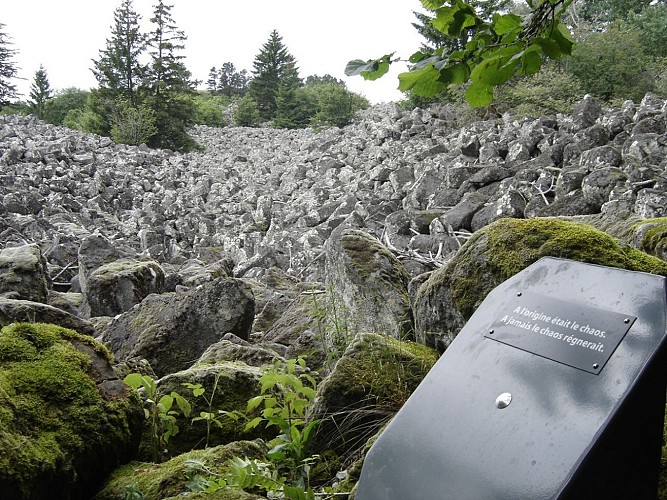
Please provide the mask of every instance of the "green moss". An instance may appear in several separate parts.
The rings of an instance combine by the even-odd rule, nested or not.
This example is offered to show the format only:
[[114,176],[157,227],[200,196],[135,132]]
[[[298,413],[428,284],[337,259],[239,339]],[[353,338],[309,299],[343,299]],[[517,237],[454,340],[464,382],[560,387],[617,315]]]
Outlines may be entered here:
[[[82,482],[89,481],[115,466],[130,441],[131,427],[128,418],[131,396],[115,401],[107,401],[102,398],[95,383],[87,373],[92,359],[72,346],[71,341],[81,342],[108,356],[108,351],[91,338],[58,326],[42,324],[12,324],[0,330],[0,418],[2,430],[0,438],[0,487],[22,498],[64,498],[75,497],[91,485],[82,486]],[[25,348],[25,355],[16,355],[19,347]],[[57,493],[49,495],[49,489]]]
[[443,285],[448,286],[457,309],[465,318],[469,318],[490,290],[524,269],[542,257],[549,256],[563,258],[588,263],[667,276],[667,263],[629,246],[624,246],[607,234],[588,225],[570,222],[558,219],[502,219],[477,232],[464,246],[449,265],[437,271],[419,291],[419,295],[429,294]]
[[109,349],[89,336],[80,334],[73,330],[49,324],[39,323],[14,323],[2,328],[0,339],[0,363],[10,361],[12,355],[16,355],[16,347],[21,346],[33,354],[35,350],[41,353],[54,345],[59,346],[65,345],[61,341],[74,341],[82,343],[90,347],[108,361],[113,364],[113,357]]
[[361,231],[351,231],[341,234],[341,246],[349,257],[352,266],[363,279],[380,279],[388,283],[394,284],[401,283],[406,284],[410,278],[403,266],[390,251],[375,238]]
[[438,358],[437,352],[429,347],[412,342],[407,342],[376,334],[363,334],[358,336],[352,349],[364,354],[344,357],[336,368],[346,381],[344,385],[348,388],[361,388],[367,396],[371,396],[375,404],[390,409],[398,410],[436,362]]
[[[132,462],[116,470],[103,489],[93,500],[123,500],[125,487],[129,485],[135,485],[141,492],[146,500],[160,500],[178,496],[189,491],[186,486],[186,479],[187,462],[194,460],[202,463],[214,473],[219,474],[223,473],[226,468],[228,460],[235,456],[254,458],[263,458],[267,449],[261,441],[247,441],[232,443],[202,450],[195,450],[185,453],[159,465],[150,463]],[[237,499],[241,500],[252,499],[257,497],[246,493],[232,490],[225,490],[218,496],[209,496],[205,498],[216,498],[233,500]]]
[[635,233],[643,230],[644,234],[638,245],[639,249],[649,254],[657,256],[662,256],[667,255],[667,218],[664,217],[645,220],[632,226]]
[[667,500],[667,405],[665,409],[666,411],[665,418],[663,424],[663,443],[661,455],[660,472],[658,486],[658,491],[657,500]]
[[419,344],[401,341],[387,336],[369,333],[357,335],[331,373],[319,387],[310,418],[322,420],[310,451],[314,454],[320,454],[327,450],[333,450],[346,463],[350,457],[356,457],[359,450],[370,436],[392,416],[398,411],[435,363],[439,355],[435,350]]

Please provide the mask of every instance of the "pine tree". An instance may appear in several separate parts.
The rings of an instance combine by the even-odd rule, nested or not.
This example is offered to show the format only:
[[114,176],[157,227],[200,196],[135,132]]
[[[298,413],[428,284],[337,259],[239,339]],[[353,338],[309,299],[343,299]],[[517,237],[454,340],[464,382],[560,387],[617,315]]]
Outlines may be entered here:
[[274,126],[278,128],[303,128],[309,125],[312,118],[317,111],[317,104],[308,93],[300,92],[301,88],[301,82],[296,73],[293,69],[288,67],[286,70],[286,75],[280,82],[279,88],[276,97],[276,110],[273,122]]
[[112,28],[112,37],[106,41],[106,49],[100,51],[100,58],[93,62],[95,67],[93,72],[104,95],[112,99],[121,97],[134,105],[138,104],[137,92],[147,69],[139,60],[145,49],[145,36],[141,33],[139,24],[140,16],[134,10],[132,0],[123,0],[121,6],[114,11],[114,24]]
[[275,29],[270,34],[269,40],[265,43],[253,62],[253,77],[248,90],[258,106],[262,120],[271,120],[275,115],[277,106],[276,101],[281,83],[284,79],[294,77],[298,79],[298,70],[296,66],[296,61],[284,45],[281,37]]
[[194,94],[195,83],[191,79],[191,73],[187,69],[183,61],[186,56],[179,54],[184,48],[184,43],[187,38],[183,31],[178,29],[171,14],[172,5],[167,5],[161,0],[155,5],[152,20],[154,30],[148,35],[148,45],[150,49],[151,62],[145,83],[149,95],[148,104],[154,113],[157,132],[149,142],[150,146],[168,148],[184,151],[194,146],[194,141],[187,135],[186,128],[192,124],[195,111],[193,101],[188,97]]
[[41,64],[39,68],[35,73],[33,81],[31,85],[29,106],[32,112],[40,119],[44,119],[45,115],[45,109],[46,101],[52,97],[52,93],[46,71]]
[[219,90],[218,87],[218,72],[216,68],[217,67],[213,67],[209,70],[209,74],[207,82],[207,91],[213,95],[217,95]]
[[11,102],[9,100],[17,98],[17,88],[11,81],[16,77],[17,71],[17,67],[12,59],[17,53],[12,47],[12,43],[10,38],[3,30],[5,25],[0,22],[0,109]]

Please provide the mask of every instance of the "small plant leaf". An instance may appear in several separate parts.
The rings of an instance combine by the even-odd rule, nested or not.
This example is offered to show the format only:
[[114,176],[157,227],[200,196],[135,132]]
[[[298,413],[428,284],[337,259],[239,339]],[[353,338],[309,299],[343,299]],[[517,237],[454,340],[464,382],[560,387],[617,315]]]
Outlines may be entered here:
[[250,412],[257,408],[265,399],[265,397],[261,395],[252,398],[248,401],[246,409],[247,412]]
[[246,431],[250,430],[256,427],[264,420],[262,417],[257,417],[247,422],[244,428],[245,432]]
[[142,379],[142,375],[138,373],[130,373],[125,377],[123,381],[132,388],[136,390],[142,387],[143,383]]

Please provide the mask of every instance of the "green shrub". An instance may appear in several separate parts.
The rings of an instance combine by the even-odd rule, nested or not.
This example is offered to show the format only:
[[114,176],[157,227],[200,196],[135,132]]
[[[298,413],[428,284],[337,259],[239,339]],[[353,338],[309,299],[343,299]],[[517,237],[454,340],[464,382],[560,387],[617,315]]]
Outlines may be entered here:
[[70,110],[78,110],[83,111],[86,106],[90,92],[72,87],[57,92],[55,96],[48,100],[45,104],[45,109],[44,120],[49,123],[56,125],[62,125]]
[[369,107],[369,103],[367,99],[355,93],[348,90],[342,85],[334,83],[322,83],[305,87],[314,98],[317,106],[317,110],[311,122],[315,125],[332,125],[341,127],[351,123],[356,113],[360,109],[365,109]]
[[193,98],[194,106],[194,115],[193,120],[195,124],[201,125],[205,125],[213,127],[223,127],[227,125],[224,112],[230,103],[229,98],[223,96],[213,95],[206,93],[199,93]]
[[260,124],[261,120],[259,109],[255,100],[247,94],[238,103],[233,115],[235,125],[246,127],[254,127]]
[[527,77],[519,78],[511,84],[503,88],[498,98],[498,105],[505,105],[511,109],[519,116],[531,116],[536,117],[544,115],[560,113],[571,113],[575,104],[583,97],[584,93],[576,76],[564,72],[553,66],[545,66],[541,71],[534,75]]
[[656,68],[642,42],[643,33],[637,29],[621,23],[614,23],[603,32],[592,34],[577,44],[568,63],[568,70],[580,81],[584,92],[593,94],[606,101],[617,99],[631,99],[637,102],[641,100],[646,93],[651,91],[655,88]]
[[119,101],[112,117],[111,137],[115,142],[124,144],[137,145],[147,143],[152,136],[157,132],[155,113],[150,109],[144,106],[134,106],[125,101]]

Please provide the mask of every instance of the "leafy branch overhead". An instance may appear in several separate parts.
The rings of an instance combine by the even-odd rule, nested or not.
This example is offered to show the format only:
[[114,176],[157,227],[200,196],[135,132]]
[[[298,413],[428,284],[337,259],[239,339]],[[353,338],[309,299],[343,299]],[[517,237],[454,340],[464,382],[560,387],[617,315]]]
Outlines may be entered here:
[[[532,11],[524,16],[508,13],[495,13],[490,20],[485,20],[478,15],[473,7],[461,0],[421,0],[423,7],[434,13],[431,24],[438,32],[451,37],[463,37],[467,31],[472,35],[462,49],[449,52],[444,46],[431,52],[422,50],[409,57],[410,71],[399,74],[399,89],[427,97],[435,96],[450,84],[470,83],[466,92],[466,99],[473,108],[485,106],[493,102],[493,88],[508,81],[516,74],[531,75],[538,72],[546,58],[557,59],[571,54],[574,44],[570,30],[559,20],[573,0],[525,0]],[[390,63],[399,61],[390,54],[374,60],[352,60],[347,65],[345,71],[347,76],[360,75],[368,80],[375,80],[388,72]]]

